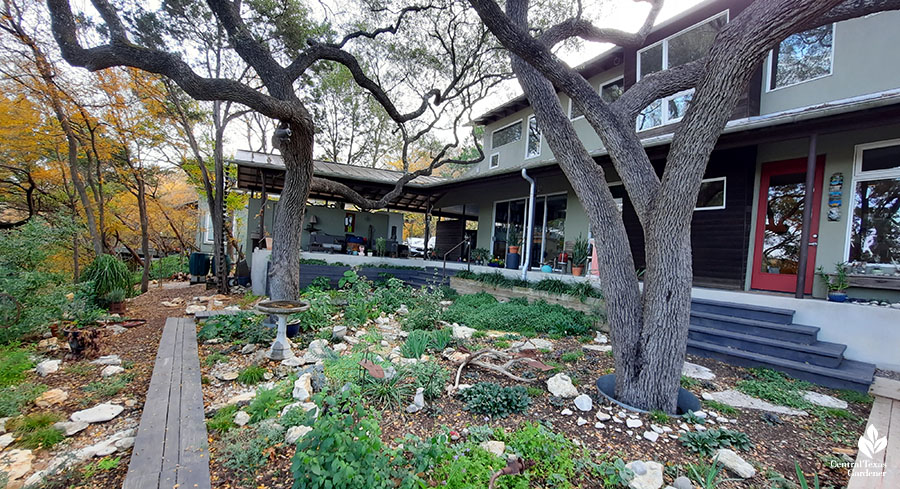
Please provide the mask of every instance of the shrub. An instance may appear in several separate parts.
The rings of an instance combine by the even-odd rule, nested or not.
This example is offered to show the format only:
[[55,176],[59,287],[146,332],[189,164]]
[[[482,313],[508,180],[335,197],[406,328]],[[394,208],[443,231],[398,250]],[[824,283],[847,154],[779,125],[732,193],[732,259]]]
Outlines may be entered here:
[[288,410],[284,415],[279,418],[278,423],[286,428],[304,425],[311,425],[315,418],[313,414],[315,410],[311,411],[307,411],[303,408],[298,406]]
[[738,381],[736,385],[737,390],[754,397],[766,400],[779,405],[802,409],[811,407],[811,403],[803,399],[803,391],[811,387],[808,382],[792,379],[779,372],[767,369],[751,368],[749,372],[753,378]]
[[431,332],[430,342],[428,347],[436,352],[440,352],[449,346],[452,341],[452,328],[442,328]]
[[418,330],[429,330],[434,329],[437,322],[441,317],[441,309],[439,304],[440,298],[436,295],[423,293],[417,301],[410,306],[410,313],[404,317],[403,322],[404,328],[411,331]]
[[22,407],[31,403],[47,389],[47,386],[41,384],[23,383],[22,384],[0,388],[0,417],[10,417],[19,415]]
[[431,340],[430,332],[422,330],[412,330],[400,350],[402,355],[407,358],[419,358],[424,354]]
[[198,339],[202,341],[218,338],[228,342],[240,341],[248,343],[261,344],[271,342],[275,335],[275,330],[265,327],[262,322],[264,316],[247,311],[231,315],[220,315],[212,317],[203,322],[198,333]]
[[283,382],[270,389],[259,389],[256,395],[247,408],[247,412],[250,416],[251,423],[257,423],[265,419],[275,417],[281,410],[285,406],[293,400],[291,396],[291,382]]
[[207,427],[210,431],[214,431],[220,433],[224,433],[236,426],[233,421],[235,415],[238,409],[238,405],[234,404],[219,408],[215,413],[207,422]]
[[33,413],[23,417],[12,420],[7,424],[7,429],[13,431],[20,445],[25,448],[32,449],[37,449],[39,448],[48,449],[65,439],[65,435],[59,430],[51,426],[56,422],[60,421],[61,417],[53,413]]
[[[435,472],[435,478],[442,481],[442,487],[449,489],[466,489],[478,487],[488,487],[491,476],[494,472],[506,467],[506,461],[488,452],[476,445],[467,445],[466,450],[463,454],[456,456],[437,468]],[[499,478],[497,487],[508,489],[525,489],[529,487],[527,478],[518,476]]]
[[150,271],[150,277],[157,280],[170,278],[179,273],[189,274],[188,262],[184,255],[170,255],[151,262]]
[[539,462],[528,471],[528,480],[545,482],[537,486],[550,486],[562,489],[577,487],[571,482],[579,476],[579,471],[576,462],[584,456],[580,451],[566,436],[554,432],[539,424],[532,422],[527,422],[509,437],[507,444],[515,452],[527,460],[534,460]]
[[592,320],[582,312],[568,309],[560,305],[537,301],[530,303],[523,299],[515,299],[500,304],[494,297],[482,292],[477,294],[462,296],[453,303],[443,314],[442,318],[448,322],[458,322],[477,329],[492,329],[517,332],[532,332],[567,335],[579,335],[589,331],[592,325]]
[[519,386],[511,387],[504,387],[494,383],[480,382],[467,389],[463,390],[459,395],[466,403],[465,409],[474,413],[487,415],[493,417],[505,417],[512,414],[525,412],[530,405],[531,401],[524,387]]
[[390,378],[379,379],[367,376],[361,391],[363,396],[376,406],[380,408],[389,407],[399,407],[414,394],[414,388],[412,384],[407,381],[406,377],[398,373]]
[[5,387],[15,385],[21,383],[25,378],[25,372],[34,367],[34,363],[29,357],[28,353],[24,350],[13,347],[0,349],[0,387]]
[[423,394],[426,399],[435,399],[441,396],[450,377],[450,373],[443,366],[436,362],[432,361],[421,362],[408,366],[407,371],[413,380],[414,387],[424,389]]
[[283,441],[284,430],[277,425],[270,423],[262,423],[258,425],[238,430],[230,430],[223,436],[219,453],[224,466],[232,470],[243,482],[250,483],[258,472],[269,460],[269,449]]
[[331,324],[331,319],[335,311],[331,303],[331,298],[328,293],[318,289],[314,288],[304,293],[302,299],[309,302],[310,307],[307,311],[289,316],[289,322],[299,321],[300,325],[302,331],[310,331],[317,330]]
[[260,366],[252,365],[245,368],[238,374],[237,381],[246,385],[254,385],[263,381],[266,373],[266,369]]
[[133,290],[133,281],[131,273],[125,263],[113,255],[103,254],[94,259],[92,263],[85,268],[81,276],[81,280],[93,282],[94,292],[97,297],[103,297],[114,290],[119,289],[124,290],[130,294]]
[[710,456],[719,448],[735,448],[741,450],[749,450],[752,446],[748,436],[745,434],[737,431],[725,429],[710,429],[705,431],[686,432],[679,437],[679,441],[687,448],[691,451],[706,457]]

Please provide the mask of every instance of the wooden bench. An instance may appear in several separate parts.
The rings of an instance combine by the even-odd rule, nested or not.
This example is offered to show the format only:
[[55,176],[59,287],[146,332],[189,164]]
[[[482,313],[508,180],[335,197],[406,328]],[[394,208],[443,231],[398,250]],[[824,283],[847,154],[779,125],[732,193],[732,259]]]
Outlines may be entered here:
[[[867,469],[871,472],[884,472],[882,477],[870,475],[855,475],[851,476],[847,489],[891,489],[900,488],[900,382],[880,377],[876,377],[869,391],[875,398],[869,418],[866,426],[874,426],[878,434],[878,438],[886,437],[887,441],[886,447],[878,452],[871,458],[860,452],[857,456],[855,470],[862,471]],[[879,464],[884,464],[883,470]]]
[[207,489],[211,487],[209,469],[209,455],[201,386],[201,377],[195,325],[191,318],[168,318],[163,331],[130,462],[123,489]]

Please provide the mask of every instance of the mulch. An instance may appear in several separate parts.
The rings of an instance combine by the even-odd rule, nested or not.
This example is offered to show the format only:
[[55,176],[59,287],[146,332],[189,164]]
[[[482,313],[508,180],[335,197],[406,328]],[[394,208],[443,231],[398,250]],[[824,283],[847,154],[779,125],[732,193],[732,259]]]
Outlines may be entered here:
[[[68,439],[49,453],[45,450],[35,452],[34,470],[39,470],[54,456],[71,446],[80,447],[95,443],[120,430],[136,427],[140,420],[141,412],[152,373],[162,331],[168,317],[180,317],[184,315],[184,307],[168,308],[161,306],[160,302],[180,297],[188,300],[196,296],[214,295],[216,291],[207,291],[204,285],[191,286],[185,282],[165,282],[163,287],[152,285],[148,292],[127,301],[127,309],[123,317],[146,320],[145,324],[131,328],[117,335],[101,326],[97,328],[100,333],[99,344],[99,355],[119,355],[127,369],[126,375],[133,376],[132,380],[112,398],[101,398],[81,389],[90,382],[100,380],[101,366],[90,364],[90,358],[73,361],[64,361],[59,371],[44,378],[31,373],[28,381],[62,389],[70,395],[66,402],[49,409],[66,418],[74,411],[88,408],[100,402],[114,402],[127,406],[121,415],[110,422],[90,425],[87,429]],[[82,466],[53,478],[49,487],[96,489],[122,487],[131,455],[129,451],[124,453],[120,452],[112,456],[121,458],[114,469],[89,472],[89,477],[84,476],[85,468],[99,459],[90,461]],[[51,358],[63,358],[64,352],[62,348],[47,355]],[[30,412],[43,411],[32,404]]]
[[[710,461],[688,453],[681,443],[662,434],[655,443],[639,438],[651,423],[647,416],[640,416],[644,424],[628,436],[625,425],[608,421],[603,429],[594,428],[598,406],[611,406],[594,394],[594,409],[588,413],[578,413],[570,399],[561,403],[547,392],[535,398],[526,413],[493,420],[464,410],[465,406],[460,400],[444,395],[418,414],[407,414],[401,406],[381,410],[382,439],[389,443],[409,433],[425,439],[436,434],[442,425],[458,432],[468,426],[489,424],[512,432],[526,422],[540,422],[571,439],[576,439],[597,459],[618,456],[627,462],[636,459],[657,461],[667,466]],[[760,411],[742,410],[738,414],[725,416],[737,420],[724,426],[748,434],[753,444],[753,449],[739,454],[762,468],[753,479],[723,482],[719,488],[771,487],[771,469],[793,480],[796,461],[807,475],[817,474],[823,487],[847,485],[847,475],[839,469],[830,468],[826,457],[844,453],[853,456],[857,440],[866,424],[842,420],[826,421],[829,430],[843,430],[839,441],[815,431],[815,416],[799,417],[781,416],[782,424],[770,424],[762,419]],[[269,462],[251,484],[243,483],[216,458],[214,435],[211,434],[211,468],[213,487],[221,489],[242,488],[290,488],[292,483],[290,468],[294,447],[279,444],[271,454]],[[596,378],[612,371],[614,361],[607,354],[584,350],[585,356],[564,368],[582,392],[596,392],[592,385]],[[690,361],[710,368],[718,377],[712,382],[701,382],[691,390],[699,396],[703,391],[729,388],[748,375],[746,370],[714,360],[689,356]],[[461,383],[493,382],[503,385],[524,385],[494,373],[473,366],[464,372]],[[563,352],[581,350],[581,345],[573,337],[556,341],[554,351],[543,355],[541,360],[562,363],[559,358]],[[864,421],[868,415],[869,405],[851,404],[849,410]],[[531,385],[546,390],[546,380],[553,373],[539,374]],[[681,420],[673,417],[667,424],[676,433]],[[436,359],[452,372],[451,383],[455,374],[455,367],[443,359]],[[603,487],[599,481],[583,481],[586,487]],[[678,474],[666,472],[666,483],[670,484]],[[565,417],[559,413],[566,407],[577,412]],[[577,427],[576,421],[581,414],[589,423]],[[817,391],[833,395],[834,391],[814,386]],[[610,413],[619,412],[617,406]]]

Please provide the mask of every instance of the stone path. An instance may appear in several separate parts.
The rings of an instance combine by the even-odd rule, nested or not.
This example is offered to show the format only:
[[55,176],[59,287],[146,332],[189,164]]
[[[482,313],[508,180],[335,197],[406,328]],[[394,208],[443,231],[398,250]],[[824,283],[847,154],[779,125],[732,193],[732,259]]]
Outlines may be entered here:
[[168,318],[160,342],[154,368],[123,489],[162,489],[181,488],[210,489],[209,455],[201,386],[201,377],[195,325],[191,318]]
[[900,487],[900,382],[877,376],[869,391],[875,398],[865,433],[859,444],[860,448],[847,489],[892,489]]

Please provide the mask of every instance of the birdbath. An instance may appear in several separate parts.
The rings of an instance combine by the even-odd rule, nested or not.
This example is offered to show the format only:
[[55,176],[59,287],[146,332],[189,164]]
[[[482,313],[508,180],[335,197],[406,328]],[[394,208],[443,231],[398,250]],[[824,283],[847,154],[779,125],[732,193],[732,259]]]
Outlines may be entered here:
[[310,303],[303,301],[265,301],[257,304],[256,309],[264,313],[277,315],[278,319],[277,332],[276,337],[267,355],[268,359],[279,361],[294,356],[290,348],[286,334],[287,316],[291,314],[307,311],[310,307]]

